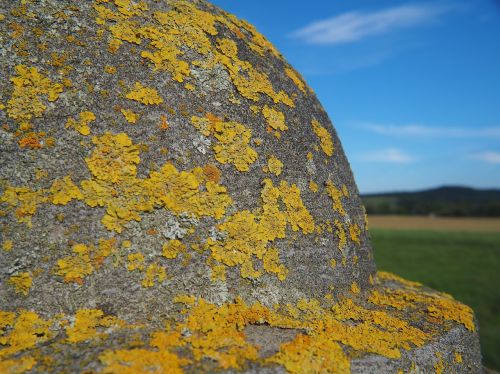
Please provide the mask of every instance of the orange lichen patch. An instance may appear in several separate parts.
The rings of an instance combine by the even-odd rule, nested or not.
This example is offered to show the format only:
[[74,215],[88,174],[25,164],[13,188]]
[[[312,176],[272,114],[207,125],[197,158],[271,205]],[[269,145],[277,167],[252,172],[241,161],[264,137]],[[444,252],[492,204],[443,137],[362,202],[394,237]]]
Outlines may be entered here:
[[[67,341],[70,343],[76,343],[92,339],[103,338],[107,336],[110,332],[111,327],[116,328],[125,326],[124,322],[115,317],[109,316],[104,316],[104,314],[101,310],[93,309],[83,309],[76,312],[74,323],[71,325],[66,327]],[[97,328],[106,328],[106,333],[99,333]]]
[[344,196],[341,190],[336,187],[330,179],[326,183],[326,191],[332,200],[333,205],[333,209],[341,215],[344,216],[346,215],[346,212],[342,204],[342,197]]
[[2,244],[2,249],[7,252],[10,252],[12,250],[13,246],[13,241],[11,240],[5,240]]
[[126,96],[127,99],[134,100],[146,105],[156,104],[160,104],[164,101],[159,95],[156,89],[143,86],[140,82],[136,82],[134,86]]
[[208,181],[215,182],[213,183],[218,183],[220,180],[221,176],[221,172],[215,165],[209,164],[203,167],[203,173]]
[[132,271],[136,270],[140,270],[140,271],[144,270],[144,257],[142,253],[133,253],[128,255],[127,260],[128,258],[127,270]]
[[360,239],[361,229],[360,229],[358,224],[354,223],[351,223],[349,226],[349,234],[352,241],[359,245],[360,243]]
[[123,115],[128,123],[135,124],[139,118],[139,115],[135,113],[131,110],[127,109],[122,109],[120,110]]
[[380,290],[375,290],[370,294],[369,301],[375,305],[390,306],[399,310],[425,310],[430,320],[446,321],[454,321],[463,325],[470,331],[475,331],[475,326],[473,318],[473,311],[467,306],[455,300],[451,296],[441,293],[431,293],[420,290],[418,292],[413,288],[396,289],[388,288],[384,288]]
[[49,190],[50,194],[50,200],[52,204],[61,205],[65,205],[74,199],[81,200],[83,199],[83,195],[80,190],[73,182],[70,176],[66,176],[61,179],[56,179],[53,183]]
[[167,116],[165,115],[161,115],[161,121],[159,126],[161,130],[166,130],[170,127],[169,126],[167,119]]
[[339,344],[330,340],[320,339],[315,336],[310,336],[299,334],[293,341],[282,344],[279,352],[266,361],[274,363],[284,366],[289,373],[350,373],[350,362]]
[[79,119],[78,121],[72,118],[69,118],[66,123],[65,128],[73,128],[77,131],[82,135],[86,136],[90,134],[90,130],[89,123],[95,121],[96,117],[93,112],[89,111],[84,111],[79,114]]
[[26,296],[27,296],[32,285],[32,278],[30,273],[28,272],[20,272],[22,273],[15,274],[10,277],[7,282],[8,283],[14,287],[16,293],[21,293]]
[[116,251],[116,239],[113,238],[107,239],[100,238],[97,248],[93,246],[88,246],[84,244],[75,244],[73,247],[73,251],[75,255],[65,257],[57,261],[57,269],[55,270],[55,274],[63,277],[65,282],[70,282],[83,283],[85,277],[91,274],[103,264],[104,260]]
[[303,80],[295,70],[291,68],[285,68],[285,72],[286,74],[295,84],[303,93],[306,93],[305,86],[305,84]]
[[25,310],[21,310],[16,313],[0,311],[0,345],[4,347],[0,351],[0,360],[6,357],[22,352],[50,339],[52,335],[49,329],[51,325],[51,321],[46,321],[40,318],[35,312]]
[[164,268],[157,264],[151,264],[147,267],[144,278],[141,284],[145,288],[154,286],[156,281],[161,284],[166,278],[166,272]]
[[333,143],[331,135],[326,128],[324,128],[314,117],[311,122],[313,130],[320,140],[320,144],[321,148],[325,154],[329,157],[333,155],[334,150]]
[[176,239],[172,239],[167,243],[164,244],[163,247],[162,255],[167,258],[170,259],[174,259],[178,257],[179,252],[185,252],[186,250],[186,245],[180,241]]
[[233,121],[225,122],[209,113],[205,118],[193,116],[191,120],[193,124],[203,135],[207,136],[211,134],[219,141],[212,147],[215,153],[215,157],[217,161],[223,164],[232,163],[238,171],[248,171],[250,165],[254,163],[257,158],[257,152],[249,145],[252,133],[250,129],[239,123]]
[[262,112],[267,121],[268,124],[271,129],[278,131],[283,131],[288,130],[288,127],[285,122],[285,117],[283,113],[279,111],[272,108],[270,108],[266,105],[262,108]]
[[264,167],[264,172],[269,172],[274,174],[278,177],[281,173],[283,168],[283,164],[279,159],[272,155],[273,156],[269,157],[268,162],[266,167]]
[[18,144],[20,148],[39,149],[43,147],[42,140],[42,136],[38,133],[32,132],[30,132],[18,140]]
[[459,364],[463,362],[463,360],[462,355],[458,352],[454,352],[454,359],[455,363]]
[[34,117],[39,117],[45,112],[46,107],[41,97],[45,96],[49,102],[56,101],[63,90],[63,86],[57,83],[53,83],[50,79],[44,76],[34,67],[28,67],[24,65],[17,65],[15,68],[17,75],[10,78],[14,88],[11,98],[7,103],[7,113],[9,117],[15,120],[19,123],[28,123]]

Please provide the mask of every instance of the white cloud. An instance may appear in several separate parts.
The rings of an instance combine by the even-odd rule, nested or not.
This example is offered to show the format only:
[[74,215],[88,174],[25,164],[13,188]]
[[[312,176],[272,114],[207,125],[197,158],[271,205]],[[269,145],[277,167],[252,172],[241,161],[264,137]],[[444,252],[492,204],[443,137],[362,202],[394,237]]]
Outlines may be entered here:
[[500,152],[486,151],[484,152],[475,154],[470,157],[474,159],[489,163],[496,164],[500,164]]
[[401,150],[396,148],[386,148],[388,149],[379,150],[364,154],[361,158],[363,161],[372,162],[379,162],[394,163],[403,164],[410,163],[416,161],[416,158],[413,157]]
[[354,42],[370,36],[383,34],[392,31],[400,29],[413,27],[429,23],[434,21],[442,14],[447,12],[452,9],[451,7],[431,4],[421,4],[417,5],[405,5],[372,12],[361,12],[355,11],[344,13],[328,19],[315,22],[290,34],[313,44],[336,44]]
[[468,129],[455,127],[432,127],[415,124],[416,125],[397,125],[387,124],[365,123],[361,123],[357,122],[356,126],[363,128],[372,132],[384,135],[397,136],[408,136],[431,137],[456,138],[500,138],[500,127],[480,128],[477,129],[469,128]]

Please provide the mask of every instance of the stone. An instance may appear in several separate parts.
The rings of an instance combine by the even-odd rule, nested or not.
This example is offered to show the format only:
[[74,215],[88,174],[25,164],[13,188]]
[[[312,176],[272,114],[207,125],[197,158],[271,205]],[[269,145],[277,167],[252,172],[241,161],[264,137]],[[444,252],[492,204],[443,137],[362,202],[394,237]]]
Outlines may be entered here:
[[1,137],[0,372],[92,372],[115,373],[160,372],[334,373],[413,372],[481,372],[481,363],[476,322],[471,309],[448,296],[390,274],[376,271],[365,216],[352,173],[335,130],[312,90],[274,47],[252,26],[202,0],[98,0],[94,1],[42,0],[1,2],[0,7],[1,68],[0,133]]

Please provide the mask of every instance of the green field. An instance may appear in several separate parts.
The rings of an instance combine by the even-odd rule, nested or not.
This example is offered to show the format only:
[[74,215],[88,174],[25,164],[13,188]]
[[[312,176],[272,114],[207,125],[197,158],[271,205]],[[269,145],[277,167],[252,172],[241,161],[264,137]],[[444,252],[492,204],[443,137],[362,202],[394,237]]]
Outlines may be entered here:
[[500,370],[500,233],[461,232],[377,229],[370,229],[378,269],[392,272],[410,280],[418,281],[437,290],[444,291],[473,308],[479,320],[483,362],[489,368]]

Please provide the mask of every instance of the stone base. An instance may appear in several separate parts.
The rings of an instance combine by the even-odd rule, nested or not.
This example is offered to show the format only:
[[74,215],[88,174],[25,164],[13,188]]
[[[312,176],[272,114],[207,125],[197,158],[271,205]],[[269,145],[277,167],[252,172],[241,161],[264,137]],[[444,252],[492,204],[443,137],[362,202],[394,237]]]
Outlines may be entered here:
[[420,373],[482,373],[480,350],[476,326],[471,309],[447,296],[387,273],[379,273],[372,290],[351,299],[333,300],[326,296],[324,300],[302,299],[296,303],[271,307],[247,303],[240,299],[220,305],[211,304],[200,298],[186,295],[173,300],[179,307],[178,314],[162,326],[149,322],[146,314],[141,321],[126,321],[117,316],[107,316],[99,309],[78,310],[74,316],[41,316],[34,311],[0,312],[0,327],[4,333],[0,337],[0,372],[14,373],[35,372],[81,372],[134,373],[138,372],[179,373],[183,372],[310,373],[318,372],[343,373],[397,373],[401,372]]

